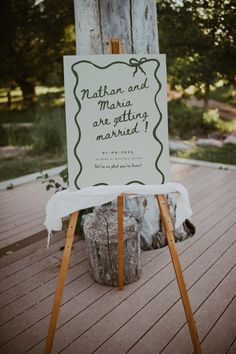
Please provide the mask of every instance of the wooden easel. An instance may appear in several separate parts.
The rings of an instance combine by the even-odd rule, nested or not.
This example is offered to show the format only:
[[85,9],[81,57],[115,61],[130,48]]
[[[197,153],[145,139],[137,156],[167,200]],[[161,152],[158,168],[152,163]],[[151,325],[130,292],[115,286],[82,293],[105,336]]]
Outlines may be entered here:
[[[161,217],[171,256],[183,304],[195,353],[200,354],[202,353],[198,336],[187,291],[186,285],[184,279],[183,273],[177,252],[174,236],[173,232],[174,228],[169,209],[165,195],[156,195],[157,202],[159,206]],[[79,213],[79,210],[70,215],[70,219],[66,237],[65,247],[59,275],[52,310],[44,354],[51,354],[56,327],[64,286],[66,276],[68,268],[72,245],[73,244],[75,229]],[[118,239],[118,287],[121,291],[123,288],[123,208],[125,195],[120,195],[117,199],[117,217],[118,227],[117,231]],[[119,38],[111,38],[109,41],[107,53],[110,54],[122,54],[124,53],[121,42]]]

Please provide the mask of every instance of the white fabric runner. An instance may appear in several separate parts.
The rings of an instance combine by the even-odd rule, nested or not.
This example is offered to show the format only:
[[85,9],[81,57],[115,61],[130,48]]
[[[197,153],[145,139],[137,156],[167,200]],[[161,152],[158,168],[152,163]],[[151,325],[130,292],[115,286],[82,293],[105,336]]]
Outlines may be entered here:
[[[189,201],[188,193],[185,187],[178,183],[168,183],[160,185],[140,185],[136,184],[128,185],[119,185],[99,186],[89,187],[73,192],[66,190],[54,194],[47,203],[46,210],[46,219],[44,224],[48,231],[48,244],[49,246],[50,236],[52,231],[58,231],[62,229],[62,218],[67,216],[73,212],[107,203],[113,200],[122,194],[151,195],[174,193],[178,192],[178,197],[176,200],[176,214],[175,227],[177,228],[188,218],[192,215],[192,212]],[[134,196],[129,196],[129,198],[136,197]]]

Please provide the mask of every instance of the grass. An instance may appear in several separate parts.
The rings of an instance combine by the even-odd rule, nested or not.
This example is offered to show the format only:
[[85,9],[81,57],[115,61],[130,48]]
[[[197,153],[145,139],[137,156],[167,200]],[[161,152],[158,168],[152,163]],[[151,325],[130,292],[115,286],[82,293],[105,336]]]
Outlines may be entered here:
[[[187,140],[191,142],[198,138],[209,137],[216,137],[223,140],[224,136],[236,132],[236,119],[232,120],[225,120],[220,117],[217,110],[210,110],[205,113],[202,109],[186,106],[180,99],[169,102],[169,131],[172,138],[176,138]],[[191,149],[182,151],[171,151],[171,155],[173,156],[190,159],[222,163],[236,165],[236,145],[228,144],[222,147],[206,146],[196,146]]]
[[[54,88],[36,87],[37,99],[33,104],[25,107],[20,96],[20,91],[17,89],[11,93],[12,99],[12,105],[10,109],[7,106],[7,101],[6,92],[0,88],[0,146],[6,146],[10,145],[17,146],[28,147],[28,151],[24,156],[20,155],[14,158],[0,158],[0,181],[1,181],[40,171],[67,163],[65,151],[66,149],[65,126],[64,97],[63,88]],[[18,123],[32,123],[29,125],[23,125]]]
[[6,160],[0,159],[0,182],[10,179],[37,172],[40,172],[46,169],[62,165],[66,163],[66,154],[65,154],[55,155],[44,154],[38,155],[29,155],[24,157],[20,159],[16,158]]
[[189,150],[181,151],[171,151],[171,156],[174,156],[189,159],[208,161],[212,162],[216,162],[225,164],[236,165],[236,146],[231,144],[227,144],[222,147],[206,146],[202,147],[204,146],[195,147]]

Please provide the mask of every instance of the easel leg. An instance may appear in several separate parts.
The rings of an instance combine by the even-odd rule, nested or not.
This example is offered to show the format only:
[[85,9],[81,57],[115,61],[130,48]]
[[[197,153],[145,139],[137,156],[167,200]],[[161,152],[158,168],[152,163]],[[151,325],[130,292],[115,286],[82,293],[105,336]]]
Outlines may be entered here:
[[61,300],[63,293],[64,288],[64,284],[68,268],[71,251],[72,246],[74,238],[75,229],[79,212],[78,211],[71,214],[68,229],[67,231],[65,247],[59,275],[52,311],[50,321],[44,354],[49,354],[51,353],[56,327]]
[[199,340],[198,335],[195,324],[189,299],[184,278],[181,266],[177,252],[176,247],[173,231],[173,226],[166,199],[165,195],[156,195],[159,206],[162,220],[167,239],[170,252],[178,284],[183,304],[190,332],[195,353],[200,354],[202,353]]
[[[121,291],[123,288],[123,282],[124,284],[123,277],[123,207],[124,197],[122,196],[118,196],[117,201],[118,226],[118,231],[117,229],[118,237],[118,287]],[[123,54],[124,52],[121,42],[120,38],[110,38],[107,50],[107,54]]]
[[118,223],[117,225],[118,231],[117,229],[118,237],[118,287],[121,291],[123,288],[123,282],[124,284],[123,275],[123,210],[124,198],[122,195],[117,197],[117,218]]

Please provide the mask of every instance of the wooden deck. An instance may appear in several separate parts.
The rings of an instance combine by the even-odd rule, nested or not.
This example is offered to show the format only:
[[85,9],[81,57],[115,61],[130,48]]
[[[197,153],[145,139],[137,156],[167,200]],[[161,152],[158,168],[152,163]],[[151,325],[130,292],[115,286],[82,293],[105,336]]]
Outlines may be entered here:
[[43,225],[45,218],[45,206],[51,195],[55,192],[54,190],[46,191],[45,184],[42,184],[41,180],[35,180],[35,181],[9,190],[1,191],[0,194],[0,255],[2,255],[9,250],[15,250],[23,246],[29,244],[32,240],[32,236],[34,239],[39,239],[46,236],[46,231]]
[[[146,353],[185,354],[193,352],[192,345],[169,253],[168,248],[144,252],[142,256],[142,277],[136,282],[125,287],[122,291],[95,283],[89,275],[84,240],[75,242],[68,274],[52,353],[84,354],[91,353]],[[187,165],[173,164],[172,169],[173,180],[181,182],[188,188],[194,215],[192,219],[197,229],[196,236],[177,245],[202,346],[203,353],[236,353],[236,218],[236,172]],[[53,297],[62,254],[60,248],[64,243],[64,232],[60,232],[54,237],[52,246],[47,251],[45,239],[30,244],[17,250],[12,254],[0,258],[0,352],[4,354],[42,353],[46,337]],[[38,219],[43,219],[42,198],[41,193],[31,185],[30,203],[25,199],[18,205],[16,197],[11,194],[14,210],[19,211],[18,220],[27,206],[29,214],[29,222],[38,215],[35,202],[42,207]],[[0,222],[7,220],[12,221],[11,209],[3,208]],[[23,233],[23,226],[18,224],[19,230]],[[20,242],[18,238],[16,227],[15,238]],[[3,197],[7,198],[7,191]]]

